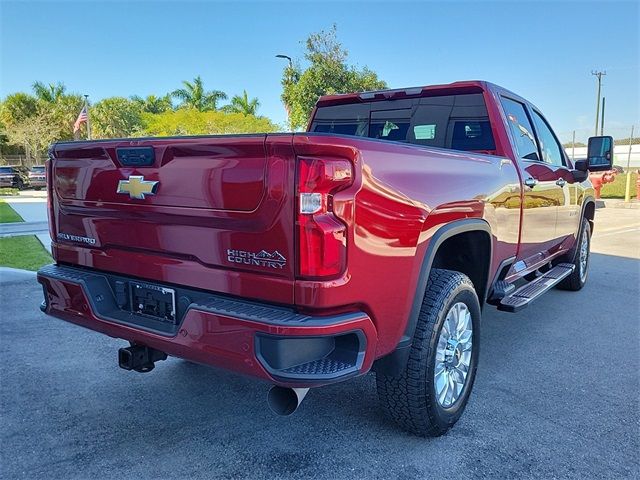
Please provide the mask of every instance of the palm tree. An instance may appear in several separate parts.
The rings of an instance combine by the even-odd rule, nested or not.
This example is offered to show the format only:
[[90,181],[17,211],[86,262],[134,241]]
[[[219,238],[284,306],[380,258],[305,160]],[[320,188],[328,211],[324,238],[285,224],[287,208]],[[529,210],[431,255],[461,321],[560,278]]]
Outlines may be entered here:
[[218,101],[226,99],[227,95],[223,92],[218,90],[209,91],[205,91],[201,77],[199,76],[194,78],[193,82],[183,81],[184,88],[177,89],[170,94],[182,101],[180,106],[194,108],[200,111],[216,110]]
[[141,105],[144,112],[156,114],[165,112],[173,108],[171,100],[171,96],[170,94],[160,97],[153,95],[149,95],[145,98],[140,97],[136,95],[131,97],[131,99]]
[[256,115],[257,110],[260,105],[258,98],[249,99],[248,95],[245,89],[242,96],[236,95],[231,99],[230,104],[225,107],[225,110],[235,113],[241,113],[245,115]]
[[56,83],[50,83],[46,85],[42,82],[37,81],[33,83],[32,88],[36,97],[40,100],[44,101],[48,103],[55,103],[65,94],[66,88],[64,84],[60,82]]

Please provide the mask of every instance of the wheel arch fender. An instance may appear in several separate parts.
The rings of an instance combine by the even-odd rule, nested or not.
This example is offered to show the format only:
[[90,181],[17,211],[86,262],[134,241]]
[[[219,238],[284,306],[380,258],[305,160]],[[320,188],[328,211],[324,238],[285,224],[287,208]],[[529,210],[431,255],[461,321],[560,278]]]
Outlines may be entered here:
[[493,240],[490,226],[485,220],[478,218],[468,218],[451,222],[441,227],[432,235],[421,262],[420,270],[414,293],[414,297],[406,324],[404,334],[393,352],[375,361],[373,368],[376,371],[391,375],[401,372],[407,362],[418,318],[426,290],[430,272],[439,249],[445,241],[459,234],[473,232],[482,232],[489,235],[489,257],[487,262],[486,271],[487,284],[482,286],[484,293],[479,299],[481,306],[484,302],[489,288],[488,282],[492,279],[489,271],[491,267],[493,252]]
[[585,218],[589,221],[591,228],[591,233],[593,233],[594,225],[594,221],[596,205],[595,198],[591,196],[586,196],[582,202],[581,213],[580,219]]

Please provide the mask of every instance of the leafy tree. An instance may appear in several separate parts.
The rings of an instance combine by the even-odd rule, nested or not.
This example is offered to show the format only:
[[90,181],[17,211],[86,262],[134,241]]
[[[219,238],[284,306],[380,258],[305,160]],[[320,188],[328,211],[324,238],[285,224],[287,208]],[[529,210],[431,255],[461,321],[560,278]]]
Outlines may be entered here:
[[[78,94],[64,94],[58,98],[55,104],[48,107],[51,111],[52,119],[58,127],[59,132],[57,136],[57,140],[69,140],[73,139],[73,127],[79,113],[84,103],[84,98]],[[39,108],[47,108],[47,105],[41,103]]]
[[247,115],[256,115],[257,110],[260,105],[259,99],[255,98],[249,99],[248,95],[245,89],[242,96],[236,95],[231,98],[230,104],[223,107],[223,110],[232,113],[241,113]]
[[38,105],[37,99],[31,95],[25,93],[19,92],[7,96],[0,106],[0,119],[8,129],[19,123],[27,118],[36,114]]
[[49,103],[55,103],[65,94],[66,88],[64,84],[60,82],[56,83],[50,83],[46,85],[43,82],[37,81],[32,84],[32,89],[37,99]]
[[[0,120],[3,125],[3,151],[8,149],[4,146],[23,149],[29,160],[45,155],[49,143],[54,141],[71,139],[73,134],[73,124],[82,105],[82,97],[78,95],[68,95],[54,85],[54,88],[42,92],[41,99],[24,93],[18,93],[10,95],[3,101],[0,110]],[[47,92],[51,93],[50,97]]]
[[291,129],[305,127],[315,104],[320,95],[346,93],[387,88],[386,83],[378,78],[377,74],[365,67],[360,70],[347,64],[348,53],[337,39],[337,29],[335,23],[328,32],[323,31],[312,34],[307,38],[305,58],[308,63],[307,68],[303,70],[298,64],[290,65],[285,68],[282,80],[283,92],[281,97],[287,109]]
[[189,135],[200,135],[246,133],[265,133],[277,131],[278,127],[267,118],[237,113],[228,113],[220,111],[210,111],[202,112],[192,108],[184,108],[173,111],[169,111],[159,114],[143,114],[143,127],[141,133],[145,135],[156,136]]
[[575,142],[575,144],[570,141],[571,142],[564,143],[563,146],[565,148],[570,148],[577,147],[575,148],[583,147],[587,146],[587,145],[581,142]]
[[148,113],[162,113],[169,110],[173,110],[173,107],[170,94],[159,97],[155,95],[149,95],[145,98],[137,96],[133,96],[130,98],[134,101],[139,103],[142,107],[142,111]]
[[94,106],[90,108],[90,117],[92,132],[92,136],[96,138],[114,138],[134,136],[139,133],[142,123],[142,107],[138,102],[122,97],[110,97],[97,102]]
[[633,138],[627,137],[626,138],[614,139],[614,145],[629,145],[630,140],[633,145],[640,143],[640,137],[636,137],[634,136]]
[[196,76],[193,82],[185,81],[182,82],[185,87],[173,91],[171,95],[181,101],[181,107],[189,107],[194,108],[199,111],[217,110],[217,105],[218,101],[226,99],[227,95],[223,92],[218,90],[209,91],[205,91],[201,76]]
[[44,109],[41,109],[35,114],[25,118],[20,122],[7,129],[6,134],[9,144],[22,146],[30,162],[46,153],[49,144],[57,140],[59,133],[59,129],[52,116],[52,112]]

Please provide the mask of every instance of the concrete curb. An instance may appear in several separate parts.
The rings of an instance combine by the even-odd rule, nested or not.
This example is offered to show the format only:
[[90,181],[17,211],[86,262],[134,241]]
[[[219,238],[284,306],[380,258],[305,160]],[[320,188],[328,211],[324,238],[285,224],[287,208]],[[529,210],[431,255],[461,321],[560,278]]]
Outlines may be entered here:
[[12,283],[30,280],[35,280],[36,276],[36,272],[27,270],[17,269],[9,267],[0,267],[0,284],[8,283]]
[[620,199],[600,199],[596,201],[596,208],[615,208],[636,209],[640,209],[640,202],[636,200],[632,200],[629,202],[625,202]]
[[29,235],[47,233],[49,230],[48,221],[41,221],[39,222],[17,222],[0,224],[0,237],[5,237]]

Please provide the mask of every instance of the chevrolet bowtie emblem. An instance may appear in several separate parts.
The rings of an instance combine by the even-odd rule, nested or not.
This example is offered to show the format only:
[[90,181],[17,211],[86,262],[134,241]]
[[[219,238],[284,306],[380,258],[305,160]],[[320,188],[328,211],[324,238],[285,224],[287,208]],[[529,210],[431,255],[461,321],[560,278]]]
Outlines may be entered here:
[[159,182],[157,181],[145,181],[143,176],[130,175],[128,180],[120,180],[117,189],[117,193],[122,194],[128,194],[131,199],[144,199],[146,195],[155,195]]

